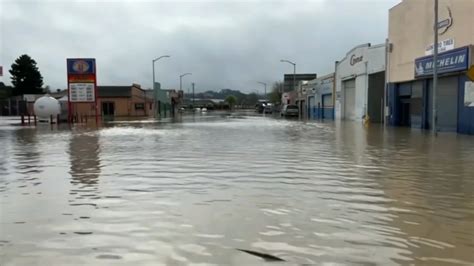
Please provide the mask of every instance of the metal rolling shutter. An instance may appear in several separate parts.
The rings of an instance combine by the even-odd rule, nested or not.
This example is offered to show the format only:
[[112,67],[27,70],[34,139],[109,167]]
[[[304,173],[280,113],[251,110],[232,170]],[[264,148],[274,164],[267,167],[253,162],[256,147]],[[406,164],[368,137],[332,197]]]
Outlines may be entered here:
[[355,120],[355,79],[351,79],[343,82],[344,94],[344,119],[349,120]]
[[457,113],[458,109],[457,105],[458,97],[458,77],[447,77],[445,78],[441,78],[439,81],[437,96],[438,104],[438,124],[437,126],[439,130],[444,131],[457,131]]

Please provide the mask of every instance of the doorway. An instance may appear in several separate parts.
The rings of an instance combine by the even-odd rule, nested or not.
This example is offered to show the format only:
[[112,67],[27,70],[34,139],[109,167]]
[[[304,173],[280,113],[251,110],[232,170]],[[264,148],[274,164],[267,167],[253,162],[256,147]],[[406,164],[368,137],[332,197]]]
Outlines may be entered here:
[[322,113],[322,118],[325,119],[333,119],[333,112],[332,97],[332,93],[328,93],[330,94],[323,94],[322,97],[322,104],[323,108]]
[[385,71],[373,74],[369,75],[368,97],[367,102],[368,100],[368,113],[371,122],[378,123],[383,123],[383,109],[382,111],[384,94],[385,80]]
[[344,119],[349,120],[354,120],[356,119],[355,106],[355,92],[356,84],[355,79],[351,79],[343,82],[344,96],[343,100],[344,102]]
[[401,109],[400,116],[400,126],[410,127],[411,125],[411,121],[410,100],[410,96],[404,96],[400,98],[400,105]]
[[102,102],[102,115],[105,116],[114,116],[115,112],[115,107],[114,102]]

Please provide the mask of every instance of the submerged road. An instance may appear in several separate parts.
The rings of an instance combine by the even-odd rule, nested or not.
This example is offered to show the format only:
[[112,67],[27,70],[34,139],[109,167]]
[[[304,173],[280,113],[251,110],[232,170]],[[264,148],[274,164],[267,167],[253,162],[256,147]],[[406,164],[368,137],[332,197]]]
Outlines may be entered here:
[[0,124],[0,265],[157,265],[161,264],[172,265],[250,265],[272,263],[252,254],[268,254],[268,258],[282,259],[293,265],[333,263],[352,265],[468,265],[474,262],[474,137],[442,133],[436,138],[419,131],[402,128],[383,129],[375,124],[366,129],[359,123],[322,123],[277,119],[270,117],[208,113],[207,115],[187,116],[173,120],[118,121],[97,129],[78,126],[71,129],[52,129],[48,126],[29,128]]

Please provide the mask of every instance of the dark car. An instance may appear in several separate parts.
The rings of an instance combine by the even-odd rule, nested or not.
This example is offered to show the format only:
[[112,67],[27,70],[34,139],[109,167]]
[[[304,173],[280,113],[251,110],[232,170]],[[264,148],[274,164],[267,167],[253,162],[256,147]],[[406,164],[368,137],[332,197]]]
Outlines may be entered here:
[[298,117],[299,115],[299,109],[297,105],[284,105],[281,111],[281,116],[288,117]]
[[255,108],[256,112],[260,113],[264,113],[265,112],[265,108],[267,104],[266,102],[261,102],[257,104],[256,104]]
[[266,114],[272,114],[274,109],[274,105],[270,103],[267,103],[264,107],[263,113],[264,112]]

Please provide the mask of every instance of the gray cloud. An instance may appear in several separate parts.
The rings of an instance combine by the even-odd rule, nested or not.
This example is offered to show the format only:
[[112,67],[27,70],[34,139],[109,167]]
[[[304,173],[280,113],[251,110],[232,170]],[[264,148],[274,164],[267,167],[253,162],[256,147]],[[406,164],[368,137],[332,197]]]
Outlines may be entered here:
[[278,62],[283,58],[297,62],[297,72],[314,72],[323,75],[333,71],[335,61],[343,57],[348,50],[361,43],[379,43],[385,40],[387,33],[388,9],[401,0],[325,0],[305,2],[295,1],[201,1],[197,2],[139,1],[104,1],[100,2],[82,1],[21,1],[3,0],[0,5],[1,40],[0,45],[0,64],[4,66],[4,82],[9,83],[8,68],[19,55],[27,53],[37,61],[46,85],[56,88],[66,88],[66,73],[65,60],[69,57],[93,57],[97,59],[98,83],[102,85],[139,83],[146,87],[151,87],[151,59],[167,53],[172,56],[156,63],[156,78],[167,88],[177,88],[179,84],[179,73],[192,72],[192,76],[186,77],[183,88],[188,89],[191,81],[195,82],[198,90],[228,88],[250,91],[262,90],[257,81],[271,82],[282,79],[283,73],[292,73],[292,66]]

